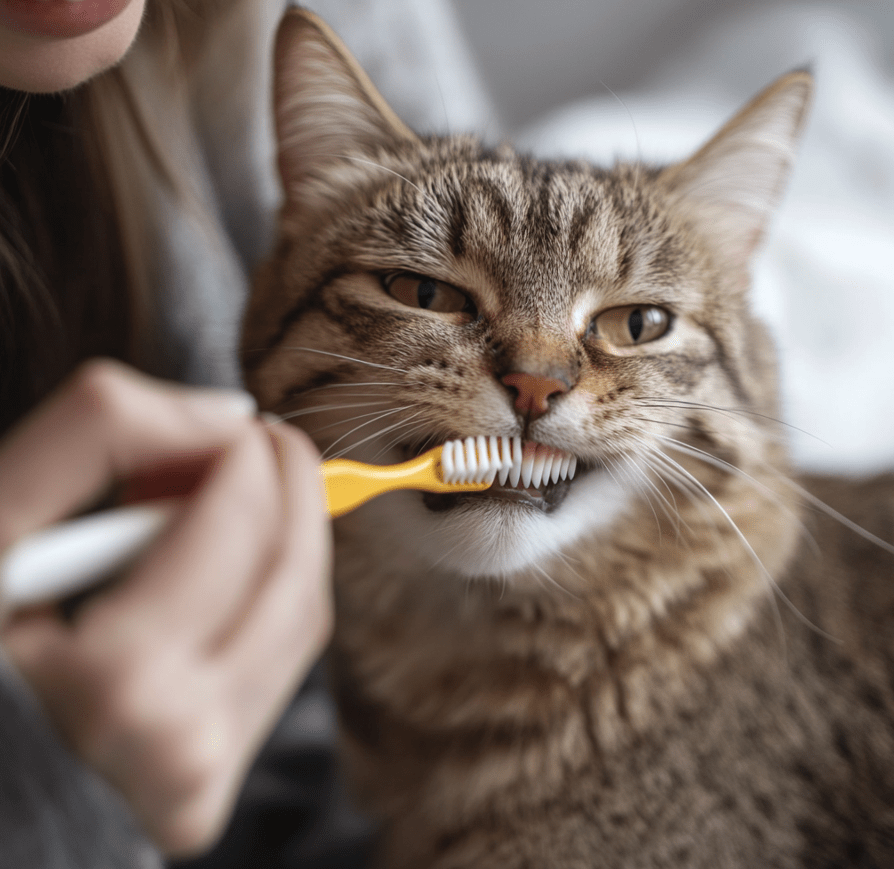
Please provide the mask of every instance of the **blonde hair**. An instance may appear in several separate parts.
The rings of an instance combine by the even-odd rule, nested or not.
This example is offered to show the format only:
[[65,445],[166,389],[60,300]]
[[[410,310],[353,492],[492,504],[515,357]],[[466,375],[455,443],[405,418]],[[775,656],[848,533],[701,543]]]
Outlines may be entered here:
[[0,88],[0,433],[51,390],[79,361],[94,355],[109,355],[145,368],[151,342],[151,323],[154,317],[149,218],[154,190],[161,186],[188,201],[191,182],[177,147],[166,140],[167,119],[158,113],[186,116],[190,71],[201,56],[210,33],[239,5],[233,0],[150,0],[137,42],[121,64],[65,95],[27,95]]

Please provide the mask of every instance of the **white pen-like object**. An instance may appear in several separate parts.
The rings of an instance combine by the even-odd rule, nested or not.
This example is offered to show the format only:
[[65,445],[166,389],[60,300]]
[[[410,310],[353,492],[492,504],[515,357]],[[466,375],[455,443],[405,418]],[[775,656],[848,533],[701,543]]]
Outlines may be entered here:
[[27,606],[60,599],[77,593],[122,570],[145,550],[167,525],[175,508],[173,502],[157,502],[123,507],[96,513],[58,524],[30,535],[9,548],[0,560],[0,610],[7,612]]

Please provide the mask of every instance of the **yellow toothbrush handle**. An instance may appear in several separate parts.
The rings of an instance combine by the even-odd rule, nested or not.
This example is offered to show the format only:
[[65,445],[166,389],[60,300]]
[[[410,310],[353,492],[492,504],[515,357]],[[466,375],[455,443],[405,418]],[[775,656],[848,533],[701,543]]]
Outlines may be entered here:
[[481,491],[489,487],[489,483],[446,484],[442,481],[440,470],[441,447],[437,447],[418,457],[398,465],[378,466],[342,459],[335,459],[324,462],[321,468],[326,494],[328,511],[331,517],[335,518],[386,492],[401,489],[420,489],[433,492]]

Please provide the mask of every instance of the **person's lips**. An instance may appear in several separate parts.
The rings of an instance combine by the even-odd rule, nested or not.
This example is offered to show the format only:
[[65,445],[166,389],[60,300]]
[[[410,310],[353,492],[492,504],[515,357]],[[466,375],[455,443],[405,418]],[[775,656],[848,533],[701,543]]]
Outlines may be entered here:
[[98,28],[110,21],[122,12],[131,0],[0,0],[0,24],[12,30],[30,35],[54,38],[66,38],[80,36]]

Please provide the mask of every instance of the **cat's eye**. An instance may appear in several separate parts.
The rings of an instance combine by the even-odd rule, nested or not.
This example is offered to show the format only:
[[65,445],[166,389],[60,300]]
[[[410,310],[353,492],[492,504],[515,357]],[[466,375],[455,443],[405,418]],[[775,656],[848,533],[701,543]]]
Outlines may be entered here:
[[596,317],[593,324],[596,336],[617,347],[623,347],[643,344],[661,337],[668,331],[671,323],[670,314],[661,307],[650,305],[631,305],[606,310]]
[[384,277],[383,282],[388,293],[398,301],[410,307],[423,309],[437,313],[465,313],[474,316],[475,310],[469,298],[459,290],[447,283],[423,276],[404,273]]

